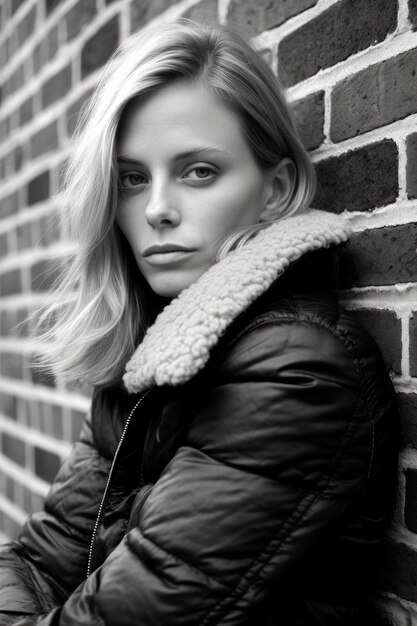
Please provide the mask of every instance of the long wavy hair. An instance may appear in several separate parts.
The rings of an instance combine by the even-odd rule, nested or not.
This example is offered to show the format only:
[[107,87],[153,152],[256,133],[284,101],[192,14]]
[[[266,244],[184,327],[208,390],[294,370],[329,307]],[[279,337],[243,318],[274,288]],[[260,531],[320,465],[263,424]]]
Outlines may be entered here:
[[[201,81],[222,101],[234,110],[241,122],[243,132],[257,162],[264,171],[284,158],[289,156],[295,164],[295,181],[293,194],[277,219],[305,210],[314,195],[316,179],[313,166],[300,140],[280,83],[260,52],[250,46],[230,28],[220,25],[204,25],[187,20],[180,20],[138,32],[125,40],[106,65],[90,102],[80,117],[62,186],[60,216],[64,231],[77,245],[54,288],[52,301],[41,311],[36,333],[39,339],[39,364],[50,368],[61,382],[83,381],[93,385],[107,385],[119,379],[129,358],[163,303],[150,289],[138,270],[128,245],[116,223],[118,196],[116,149],[118,128],[122,113],[129,102],[155,92],[175,80]],[[241,245],[258,230],[269,223],[270,219],[230,234],[219,250],[219,258]]]

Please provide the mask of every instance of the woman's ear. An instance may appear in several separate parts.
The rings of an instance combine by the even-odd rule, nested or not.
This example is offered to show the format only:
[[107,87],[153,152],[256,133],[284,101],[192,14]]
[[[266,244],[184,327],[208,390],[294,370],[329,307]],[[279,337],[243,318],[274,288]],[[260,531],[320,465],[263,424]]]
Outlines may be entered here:
[[293,160],[288,157],[284,157],[279,163],[268,170],[266,174],[267,179],[266,192],[267,198],[261,216],[261,220],[272,219],[278,218],[280,214],[284,213],[290,202],[294,192],[296,181],[296,168]]

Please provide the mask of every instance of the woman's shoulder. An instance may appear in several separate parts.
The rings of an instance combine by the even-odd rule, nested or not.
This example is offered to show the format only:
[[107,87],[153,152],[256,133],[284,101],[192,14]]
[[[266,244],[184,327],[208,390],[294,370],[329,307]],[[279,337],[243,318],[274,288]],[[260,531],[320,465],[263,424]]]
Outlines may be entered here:
[[244,371],[248,366],[255,378],[261,372],[269,378],[292,370],[307,371],[315,377],[337,376],[340,385],[348,385],[361,393],[366,386],[369,394],[384,397],[387,402],[392,396],[392,386],[383,358],[377,345],[352,312],[346,310],[339,302],[331,262],[333,251],[325,251],[304,260],[286,274],[285,280],[278,279],[264,295],[236,320],[226,333],[220,349],[223,364],[228,375]]

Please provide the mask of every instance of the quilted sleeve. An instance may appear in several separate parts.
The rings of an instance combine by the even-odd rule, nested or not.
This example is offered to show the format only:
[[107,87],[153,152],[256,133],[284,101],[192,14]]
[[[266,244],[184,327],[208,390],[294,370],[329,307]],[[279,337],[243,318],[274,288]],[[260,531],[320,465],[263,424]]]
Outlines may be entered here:
[[[382,433],[375,432],[361,403],[361,380],[348,347],[326,328],[301,322],[266,325],[249,332],[237,341],[219,371],[203,408],[194,416],[186,443],[177,452],[156,484],[142,509],[137,527],[132,529],[99,569],[77,588],[58,613],[39,620],[39,626],[59,625],[154,626],[158,624],[193,626],[249,624],[272,582],[278,591],[292,567],[323,541],[329,526],[343,515],[363,488],[371,471],[373,443]],[[33,623],[22,621],[19,626]]]

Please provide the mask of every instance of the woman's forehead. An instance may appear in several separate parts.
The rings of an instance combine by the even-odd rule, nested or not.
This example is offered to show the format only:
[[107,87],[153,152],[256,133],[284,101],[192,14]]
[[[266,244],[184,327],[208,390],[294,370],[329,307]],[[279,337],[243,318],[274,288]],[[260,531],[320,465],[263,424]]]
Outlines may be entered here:
[[246,144],[237,115],[208,89],[198,83],[177,83],[166,86],[144,100],[137,99],[129,103],[122,116],[119,127],[117,152],[120,157],[133,158],[162,149],[176,153],[206,151],[233,152],[243,150]]

